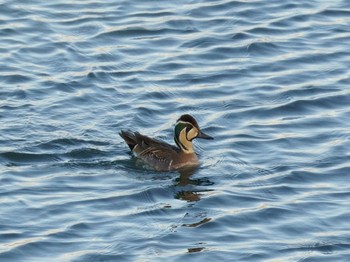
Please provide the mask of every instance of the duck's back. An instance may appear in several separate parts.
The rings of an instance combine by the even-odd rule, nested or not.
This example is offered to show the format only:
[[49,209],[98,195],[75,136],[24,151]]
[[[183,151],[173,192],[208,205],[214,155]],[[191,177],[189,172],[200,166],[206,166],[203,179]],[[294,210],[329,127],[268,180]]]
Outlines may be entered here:
[[141,134],[137,132],[125,131],[121,131],[120,135],[125,141],[134,154],[143,161],[157,170],[164,170],[164,171],[173,169],[173,165],[177,163],[177,159],[179,159],[181,154],[180,150],[177,148],[159,140],[148,137]]

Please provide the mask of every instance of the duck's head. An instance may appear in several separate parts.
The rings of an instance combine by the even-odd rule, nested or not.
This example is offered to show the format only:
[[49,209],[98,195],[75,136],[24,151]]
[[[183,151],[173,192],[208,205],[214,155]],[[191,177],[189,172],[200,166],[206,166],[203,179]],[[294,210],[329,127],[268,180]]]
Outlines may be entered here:
[[202,132],[198,125],[197,121],[190,115],[186,114],[180,117],[176,122],[174,138],[175,142],[182,151],[189,154],[194,153],[193,148],[192,142],[194,138],[210,139],[214,139],[214,138]]

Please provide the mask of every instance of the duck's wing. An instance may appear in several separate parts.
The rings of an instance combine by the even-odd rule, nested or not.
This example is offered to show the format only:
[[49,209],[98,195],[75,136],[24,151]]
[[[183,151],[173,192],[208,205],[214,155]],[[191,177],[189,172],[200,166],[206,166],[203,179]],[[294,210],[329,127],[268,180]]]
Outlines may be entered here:
[[145,154],[148,152],[152,152],[156,150],[157,150],[157,152],[163,151],[161,152],[170,152],[174,151],[174,153],[176,153],[180,150],[176,147],[171,145],[164,142],[160,140],[151,138],[147,136],[140,134],[139,132],[125,131],[122,130],[119,134],[125,141],[128,145],[131,150],[138,155]]
[[137,132],[125,131],[121,131],[120,134],[121,136],[126,142],[135,155],[144,161],[157,169],[161,170],[170,169],[173,160],[179,152],[179,149],[162,141],[145,136]]

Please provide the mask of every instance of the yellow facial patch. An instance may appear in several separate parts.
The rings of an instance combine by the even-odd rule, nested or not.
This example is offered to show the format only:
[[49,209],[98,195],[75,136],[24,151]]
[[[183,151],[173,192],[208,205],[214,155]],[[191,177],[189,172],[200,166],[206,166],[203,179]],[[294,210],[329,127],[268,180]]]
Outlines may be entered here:
[[193,149],[192,141],[188,140],[187,135],[189,134],[186,134],[186,129],[184,128],[185,129],[181,130],[179,138],[180,142],[180,145],[182,149],[185,153],[192,153],[194,152]]
[[197,137],[198,133],[198,130],[194,127],[192,128],[191,128],[189,132],[188,131],[186,138],[187,136],[187,140],[191,141],[193,139],[196,137]]

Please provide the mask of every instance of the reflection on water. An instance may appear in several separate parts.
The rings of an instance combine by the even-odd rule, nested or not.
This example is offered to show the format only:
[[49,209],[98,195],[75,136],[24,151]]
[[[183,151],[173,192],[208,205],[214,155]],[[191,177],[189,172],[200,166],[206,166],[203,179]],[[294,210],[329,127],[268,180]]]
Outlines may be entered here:
[[212,220],[210,219],[212,218],[205,218],[200,221],[195,223],[189,224],[183,224],[183,226],[188,227],[197,227],[206,223]]
[[183,200],[190,202],[197,201],[199,201],[201,196],[201,192],[206,192],[212,190],[207,188],[201,190],[197,187],[194,186],[210,186],[214,184],[214,183],[205,178],[196,178],[198,179],[191,178],[196,172],[198,170],[197,166],[192,168],[187,168],[179,171],[179,177],[175,179],[176,191],[176,193],[175,198]]
[[191,253],[200,252],[204,250],[204,247],[197,247],[195,248],[188,248],[188,252]]

